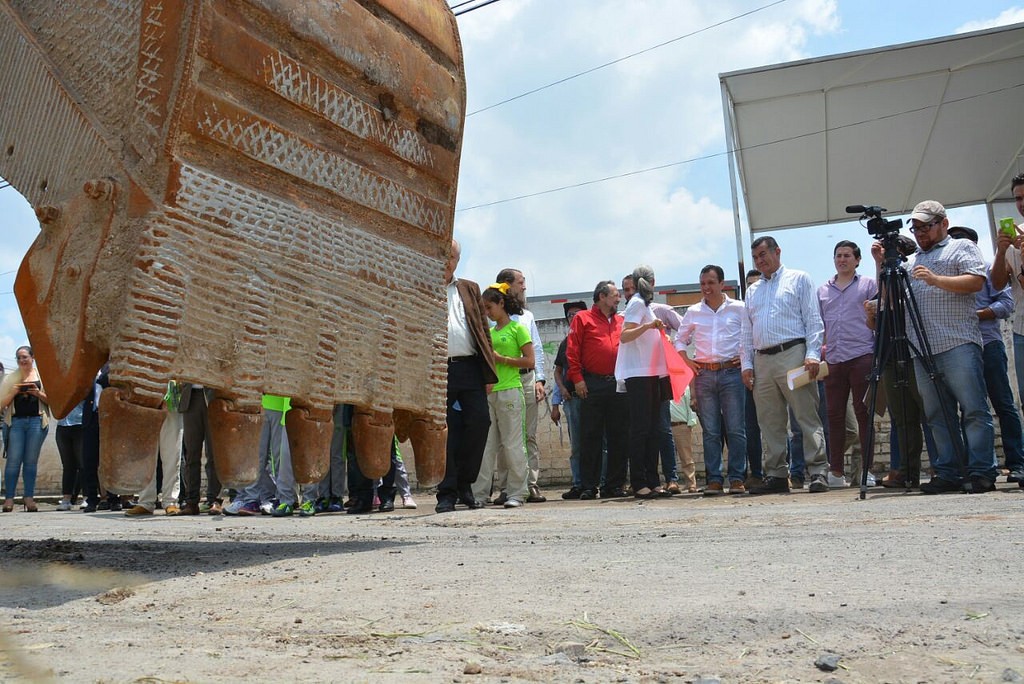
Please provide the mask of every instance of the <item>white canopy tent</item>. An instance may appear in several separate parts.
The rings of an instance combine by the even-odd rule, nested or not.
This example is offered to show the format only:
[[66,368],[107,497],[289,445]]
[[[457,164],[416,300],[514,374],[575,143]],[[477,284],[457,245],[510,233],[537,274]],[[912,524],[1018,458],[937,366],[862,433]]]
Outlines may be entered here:
[[937,199],[948,207],[987,203],[992,224],[992,203],[1010,198],[1010,179],[1024,167],[1024,23],[1011,26],[919,42],[735,72],[720,74],[741,270],[746,247],[742,242],[739,200],[736,188],[737,171],[751,235],[771,230],[855,220],[845,209],[850,204],[867,204],[887,207],[890,217],[909,212],[922,199]]

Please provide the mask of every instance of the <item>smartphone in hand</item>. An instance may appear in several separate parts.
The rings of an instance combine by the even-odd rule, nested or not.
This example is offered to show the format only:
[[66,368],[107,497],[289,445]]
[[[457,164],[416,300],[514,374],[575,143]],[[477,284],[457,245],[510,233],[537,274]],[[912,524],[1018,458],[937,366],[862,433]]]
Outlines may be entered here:
[[1012,218],[1003,218],[999,220],[999,231],[1012,239],[1017,237],[1016,227]]

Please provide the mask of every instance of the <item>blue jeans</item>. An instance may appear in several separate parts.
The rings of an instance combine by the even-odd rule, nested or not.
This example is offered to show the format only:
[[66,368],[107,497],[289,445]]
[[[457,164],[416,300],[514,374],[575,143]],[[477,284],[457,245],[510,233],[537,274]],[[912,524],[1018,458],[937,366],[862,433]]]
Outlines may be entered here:
[[970,342],[935,355],[935,364],[942,377],[942,383],[932,383],[920,359],[914,359],[917,384],[923,403],[924,411],[936,445],[936,453],[931,454],[933,468],[936,476],[951,482],[960,482],[962,478],[961,465],[957,455],[964,446],[957,424],[949,425],[943,412],[943,405],[948,408],[954,421],[958,404],[963,415],[964,427],[968,439],[967,452],[967,474],[995,481],[996,467],[994,448],[994,428],[987,404],[982,348]]
[[723,430],[728,442],[729,453],[728,474],[729,481],[743,481],[745,477],[747,445],[745,426],[746,417],[746,395],[739,367],[714,371],[701,371],[694,379],[694,391],[696,396],[698,416],[702,427],[704,458],[708,482],[723,483],[722,466],[723,440]]
[[1008,377],[1008,362],[1003,341],[997,340],[986,344],[983,351],[984,377],[988,396],[999,421],[1006,468],[1013,472],[1024,472],[1024,442],[1021,421],[1013,396]]
[[4,471],[5,499],[14,499],[20,473],[24,475],[24,497],[34,497],[38,461],[42,445],[49,428],[42,428],[42,416],[14,417],[8,433],[7,462]]
[[[789,410],[791,436],[788,445],[789,449],[790,469],[791,475],[805,480],[805,462],[803,442],[803,433],[794,413]],[[827,405],[823,381],[818,381],[819,403],[818,413],[822,423],[827,459],[829,456],[829,442],[830,432],[827,417]]]
[[580,471],[580,460],[581,440],[579,400],[575,397],[563,397],[561,407],[566,419],[569,436],[570,446],[570,468],[573,488],[582,489],[582,483]]
[[745,393],[745,431],[747,450],[747,461],[751,476],[759,478],[763,478],[761,430],[757,419],[756,408],[752,393],[748,388]]
[[659,448],[662,472],[666,483],[678,482],[678,474],[676,460],[675,442],[671,427],[670,401],[661,401],[659,429]]
[[1024,336],[1013,332],[1013,348],[1015,363],[1015,371],[1019,397],[1024,398]]

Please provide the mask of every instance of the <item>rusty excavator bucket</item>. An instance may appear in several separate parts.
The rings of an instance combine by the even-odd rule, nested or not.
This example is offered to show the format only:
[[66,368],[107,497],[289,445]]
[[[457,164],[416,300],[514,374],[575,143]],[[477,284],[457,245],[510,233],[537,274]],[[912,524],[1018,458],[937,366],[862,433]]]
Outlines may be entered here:
[[393,434],[411,439],[420,486],[434,485],[444,476],[446,315],[443,273],[451,238],[465,109],[465,81],[456,21],[444,0],[338,0],[325,4],[296,0],[139,0],[69,3],[52,0],[0,0],[0,173],[33,204],[42,229],[19,269],[15,292],[54,414],[63,416],[91,390],[97,370],[109,362],[111,387],[101,395],[101,480],[112,493],[136,493],[153,477],[167,381],[195,382],[215,391],[209,415],[218,475],[226,486],[239,487],[256,479],[262,393],[292,397],[287,429],[297,481],[316,482],[327,472],[334,405],[345,403],[358,407],[354,428],[359,464],[369,478],[386,473]]

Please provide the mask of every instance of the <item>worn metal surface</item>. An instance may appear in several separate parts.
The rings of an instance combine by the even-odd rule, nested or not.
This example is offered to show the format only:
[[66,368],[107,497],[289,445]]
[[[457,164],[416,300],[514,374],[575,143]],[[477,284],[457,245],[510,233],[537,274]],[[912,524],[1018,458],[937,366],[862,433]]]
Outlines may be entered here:
[[[461,51],[453,16],[443,1],[351,0],[308,2],[301,0],[1,0],[0,19],[0,173],[35,206],[42,230],[19,270],[15,290],[55,414],[64,414],[86,393],[98,368],[108,359],[118,400],[107,400],[104,480],[112,491],[140,490],[152,472],[148,457],[118,472],[127,450],[157,442],[148,420],[129,420],[141,407],[158,408],[168,378],[214,387],[229,413],[258,414],[261,392],[287,395],[304,413],[295,426],[300,479],[312,480],[327,467],[320,450],[332,405],[349,402],[360,408],[367,450],[389,450],[393,414],[403,432],[420,435],[413,448],[433,481],[444,458],[445,320],[443,269],[450,242],[465,104]],[[220,415],[214,437],[224,483],[243,483],[254,471],[244,432],[258,428],[258,418]]]

